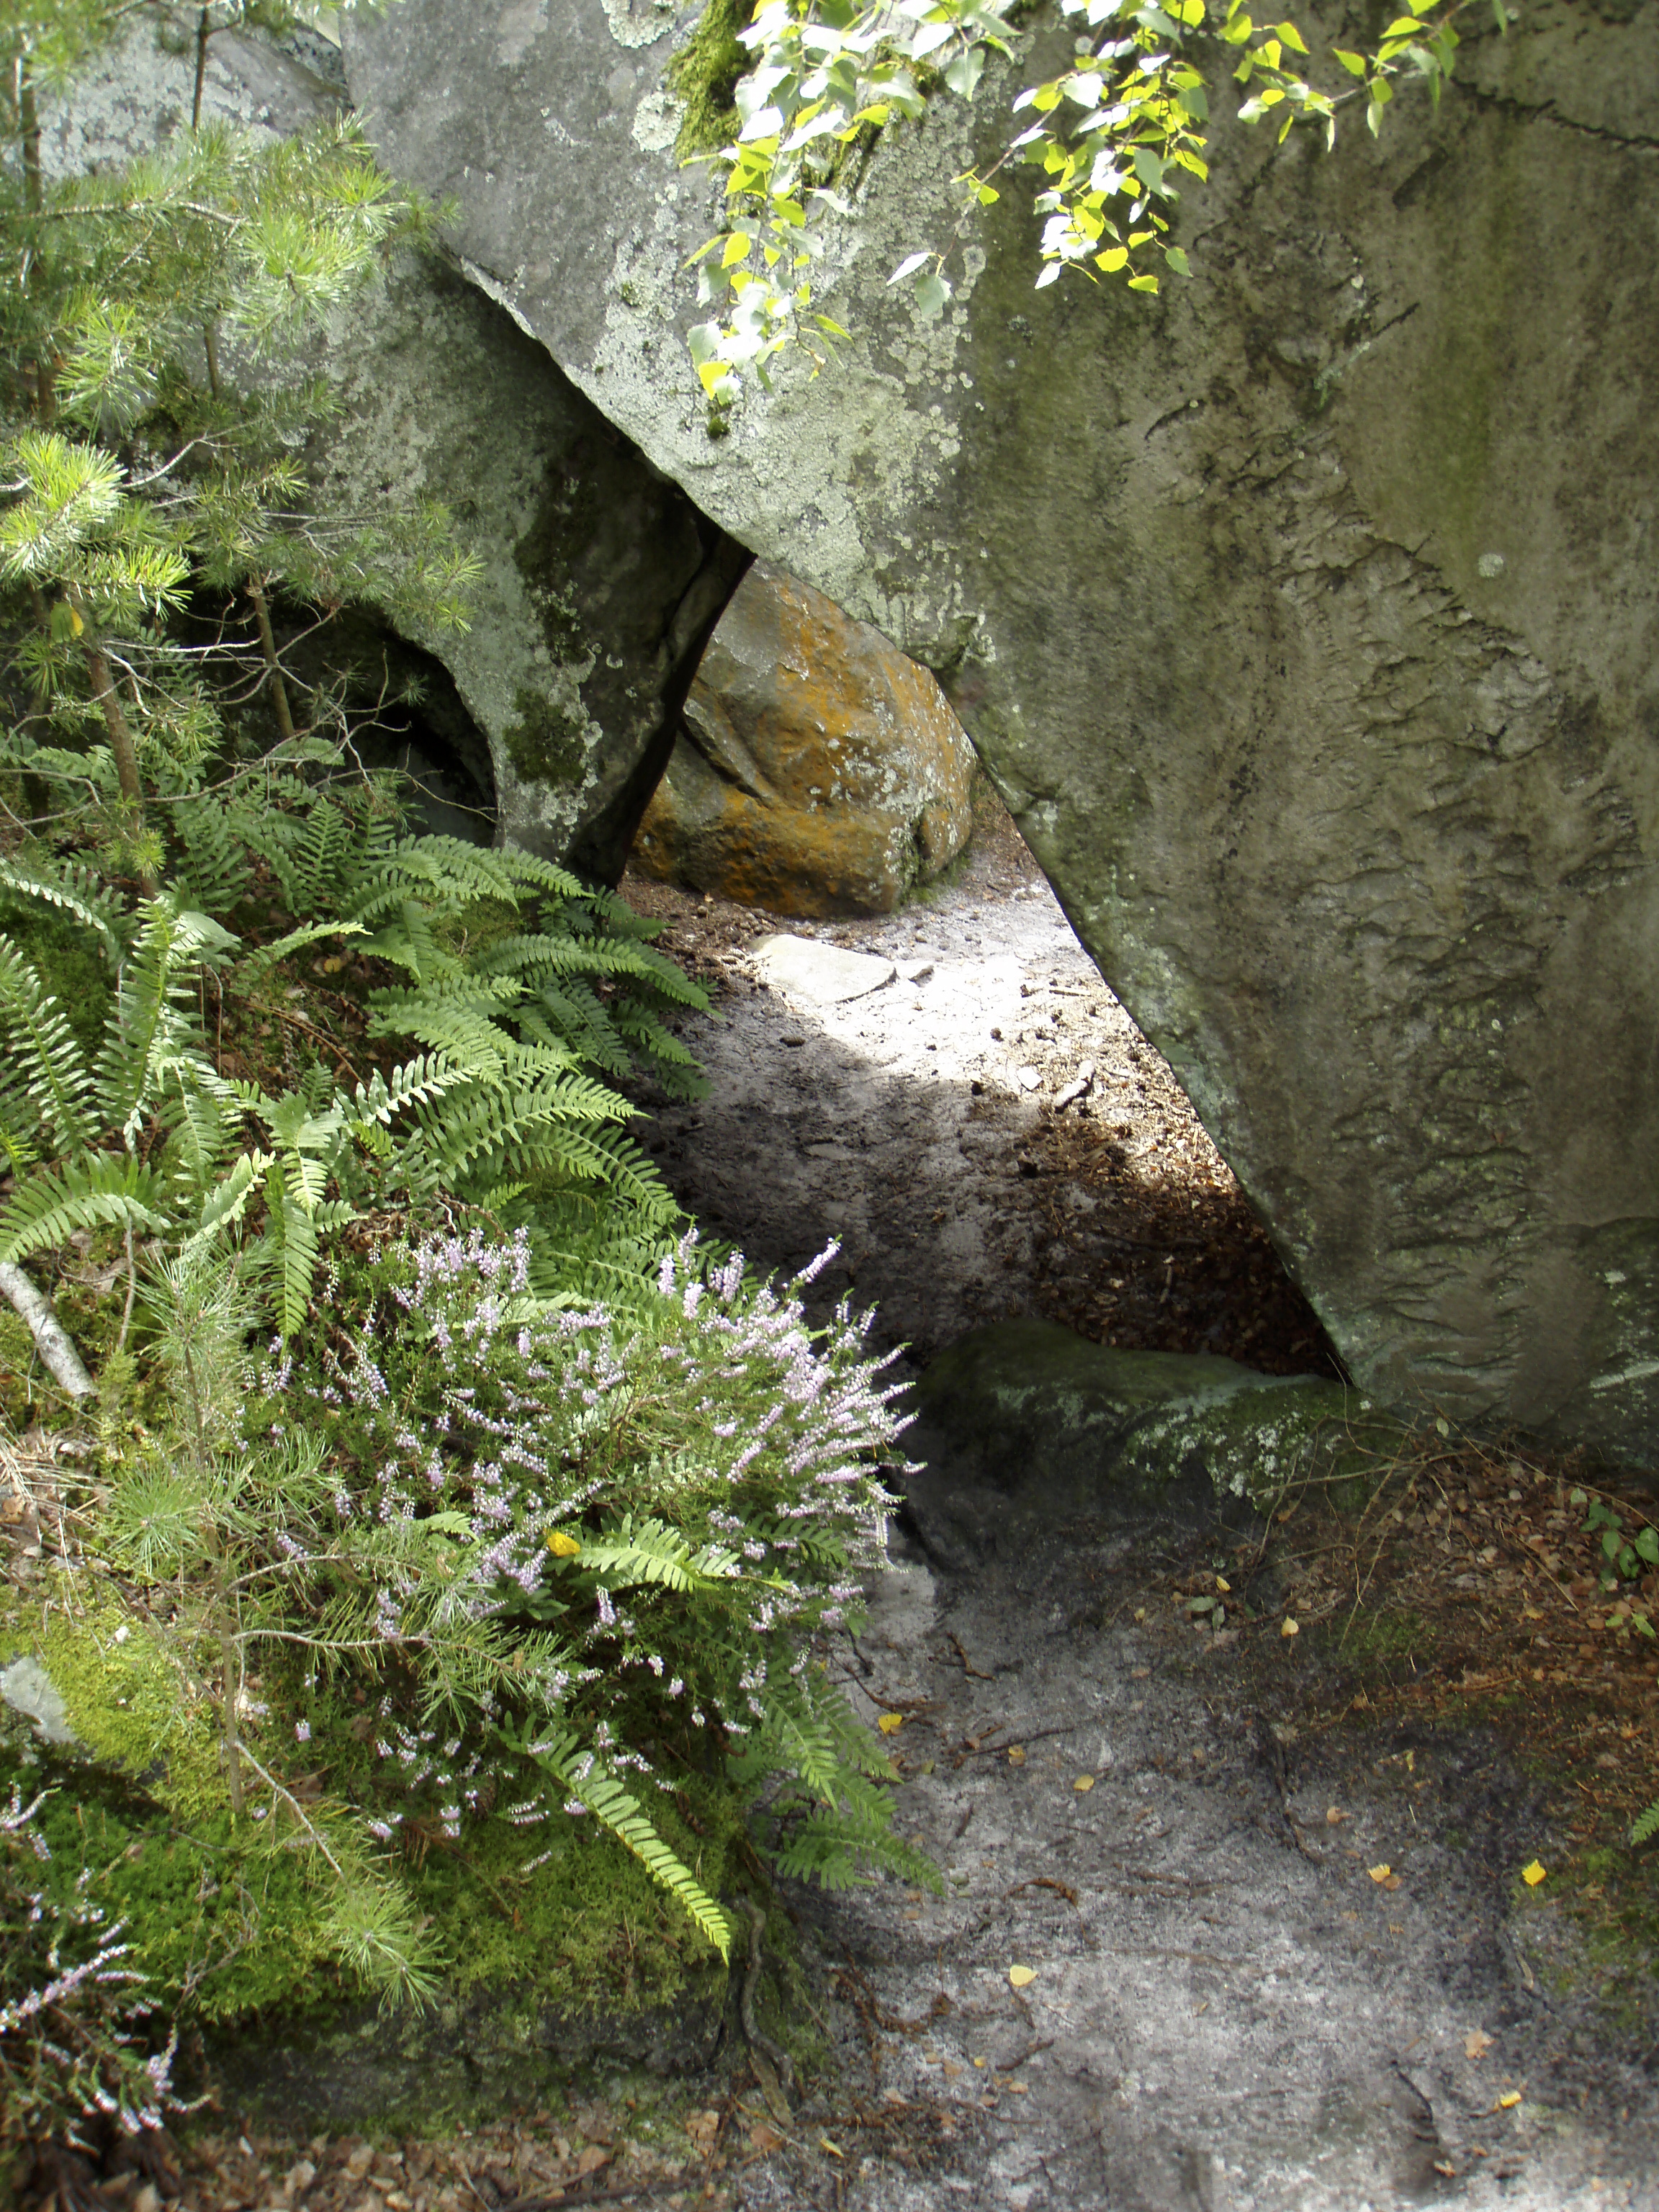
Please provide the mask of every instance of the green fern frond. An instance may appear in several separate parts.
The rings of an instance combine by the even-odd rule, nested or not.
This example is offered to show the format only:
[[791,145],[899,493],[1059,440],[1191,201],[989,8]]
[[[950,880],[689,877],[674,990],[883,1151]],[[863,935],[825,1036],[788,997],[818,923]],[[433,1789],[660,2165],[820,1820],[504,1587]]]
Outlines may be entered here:
[[106,1225],[150,1234],[163,1234],[172,1224],[161,1179],[152,1169],[126,1154],[88,1153],[59,1170],[33,1172],[15,1191],[0,1215],[0,1261],[15,1261],[64,1242],[73,1231]]
[[942,1894],[945,1887],[937,1867],[922,1850],[894,1833],[885,1822],[866,1813],[817,1808],[792,1826],[785,1840],[769,1854],[777,1871],[787,1878],[815,1881],[827,1890],[842,1890],[869,1879],[870,1869],[879,1866],[906,1881]]
[[203,913],[182,910],[170,896],[163,894],[145,903],[138,940],[119,973],[115,1006],[109,1020],[97,1075],[98,1105],[107,1121],[130,1139],[136,1134],[170,1064],[183,1055],[200,1060],[199,1025],[187,1012],[187,971],[236,947],[237,940]]
[[635,1524],[629,1516],[624,1519],[612,1540],[583,1544],[582,1565],[605,1577],[610,1588],[653,1584],[684,1593],[708,1588],[733,1573],[738,1555],[713,1544],[696,1549],[682,1533],[652,1517]]
[[641,1862],[661,1887],[674,1896],[726,1960],[729,1958],[732,1927],[725,1913],[645,1818],[637,1802],[601,1765],[595,1755],[584,1752],[574,1732],[565,1732],[550,1743],[538,1747],[532,1755],[554,1775],[568,1796],[580,1802]]
[[112,963],[119,958],[125,915],[90,870],[68,863],[0,855],[0,893],[55,907],[96,932]]
[[232,979],[236,988],[246,993],[252,990],[274,965],[312,945],[343,937],[361,936],[364,933],[358,924],[330,921],[302,925],[252,951],[237,964]]
[[258,842],[258,820],[247,820],[234,797],[228,803],[216,793],[204,793],[178,801],[172,811],[172,824],[184,852],[184,866],[175,872],[174,887],[203,911],[217,915],[229,912],[244,895],[252,875],[246,849]]
[[1644,1844],[1659,1834],[1659,1798],[1636,1819],[1631,1832],[1631,1842],[1632,1845]]
[[57,1150],[70,1150],[88,1144],[94,1133],[92,1117],[93,1081],[81,1047],[58,1001],[46,989],[35,969],[9,936],[0,932],[0,1030],[15,1064],[15,1083],[20,1080]]

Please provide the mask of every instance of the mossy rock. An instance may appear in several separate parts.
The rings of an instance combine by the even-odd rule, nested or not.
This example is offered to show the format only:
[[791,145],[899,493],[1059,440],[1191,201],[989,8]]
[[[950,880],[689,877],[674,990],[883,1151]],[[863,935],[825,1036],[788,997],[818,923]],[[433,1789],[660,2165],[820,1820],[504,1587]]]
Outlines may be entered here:
[[1267,1511],[1286,1489],[1314,1477],[1362,1493],[1405,1433],[1355,1391],[1317,1377],[1269,1377],[1224,1358],[1119,1350],[1094,1344],[1056,1323],[1024,1318],[993,1324],[965,1335],[940,1355],[914,1389],[917,1421],[905,1442],[919,1468],[906,1484],[910,1508],[927,1549],[944,1565],[962,1568],[1082,1515],[1109,1516],[1164,1507],[1209,1514],[1227,1502]]

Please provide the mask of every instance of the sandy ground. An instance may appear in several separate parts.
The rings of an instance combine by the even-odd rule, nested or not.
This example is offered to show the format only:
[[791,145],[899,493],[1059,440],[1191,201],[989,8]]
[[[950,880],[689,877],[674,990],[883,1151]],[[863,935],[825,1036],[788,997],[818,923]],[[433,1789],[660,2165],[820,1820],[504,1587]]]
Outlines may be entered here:
[[[1101,1341],[1146,1348],[1221,1352],[1270,1371],[1340,1373],[1334,1355],[1170,1073],[1106,988],[1000,806],[988,800],[961,878],[893,916],[846,923],[801,923],[686,895],[630,874],[624,895],[666,924],[659,943],[711,986],[714,1010],[682,1025],[712,1084],[709,1097],[691,1109],[642,1096],[650,1116],[637,1127],[672,1188],[708,1232],[738,1243],[757,1267],[793,1271],[838,1237],[842,1255],[818,1285],[821,1304],[846,1293],[877,1307],[876,1340],[907,1346],[918,1364],[976,1322],[1039,1311]],[[755,945],[778,931],[882,957],[902,971],[868,996],[828,1006],[768,985]],[[1059,1102],[1083,1078],[1085,1096]]]

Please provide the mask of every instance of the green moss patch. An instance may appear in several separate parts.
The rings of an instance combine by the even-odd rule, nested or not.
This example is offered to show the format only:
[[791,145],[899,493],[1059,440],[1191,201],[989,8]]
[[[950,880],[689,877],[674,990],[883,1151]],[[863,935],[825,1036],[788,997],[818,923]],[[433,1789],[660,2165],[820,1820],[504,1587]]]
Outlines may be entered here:
[[543,697],[522,687],[514,694],[514,720],[503,732],[502,742],[514,767],[526,781],[573,787],[585,778],[588,751],[583,725]]
[[751,13],[742,0],[708,0],[690,40],[671,61],[665,74],[668,87],[685,109],[676,144],[676,153],[683,161],[717,151],[735,139],[741,126],[735,103],[736,84],[750,65],[752,58],[738,36]]

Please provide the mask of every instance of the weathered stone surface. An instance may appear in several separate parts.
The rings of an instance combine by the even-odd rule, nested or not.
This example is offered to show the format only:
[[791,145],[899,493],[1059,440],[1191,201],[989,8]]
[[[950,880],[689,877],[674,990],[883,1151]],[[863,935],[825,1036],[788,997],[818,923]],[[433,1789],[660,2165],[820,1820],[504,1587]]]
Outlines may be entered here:
[[793,995],[819,1004],[840,1003],[861,997],[894,980],[897,972],[893,961],[791,935],[781,934],[759,939],[754,948],[754,958],[771,983]]
[[[308,457],[318,487],[351,513],[434,498],[448,505],[483,572],[471,595],[471,629],[462,635],[411,627],[407,635],[447,668],[474,727],[459,750],[487,749],[502,835],[512,841],[614,882],[672,743],[684,694],[709,633],[749,557],[611,427],[507,312],[435,258],[404,257],[319,336],[311,363],[337,382],[345,407],[312,442]],[[194,47],[172,52],[143,27],[88,72],[46,118],[45,155],[54,171],[129,159],[189,125]],[[203,111],[210,119],[285,133],[335,112],[345,93],[337,49],[303,33],[280,46],[256,35],[215,38]]]
[[632,859],[644,872],[778,913],[813,915],[891,911],[914,884],[931,879],[963,846],[971,828],[972,746],[934,679],[867,624],[853,622],[821,593],[759,562],[747,572],[710,640],[687,701],[684,727],[641,822]]
[[1113,1349],[1093,1343],[1058,1324],[1031,1317],[994,1323],[961,1337],[935,1360],[913,1390],[916,1419],[904,1443],[917,1468],[904,1483],[921,1540],[939,1564],[960,1570],[1030,1543],[1036,1531],[1083,1516],[1103,1517],[1169,1504],[1209,1513],[1231,1501],[1268,1511],[1291,1486],[1315,1476],[1364,1482],[1386,1459],[1401,1431],[1355,1392],[1317,1377],[1268,1377],[1226,1358]]
[[[1641,1457],[1659,1430],[1659,797],[1653,519],[1659,416],[1644,376],[1659,313],[1659,5],[1540,2],[1504,40],[1474,22],[1437,118],[1415,88],[1394,102],[1380,141],[1346,122],[1334,156],[1302,137],[1283,149],[1218,117],[1210,183],[1182,218],[1198,273],[1152,302],[1106,287],[1031,288],[1036,221],[1018,175],[970,237],[955,301],[932,325],[884,283],[903,252],[952,230],[951,176],[995,150],[1006,74],[989,71],[972,116],[946,100],[878,147],[828,273],[827,308],[859,335],[846,366],[749,397],[728,438],[713,442],[677,333],[697,314],[679,265],[711,229],[707,174],[677,169],[662,70],[690,24],[591,0],[414,0],[349,33],[348,73],[392,168],[459,198],[458,246],[599,405],[727,527],[935,668],[1103,972],[1179,1073],[1364,1385],[1392,1401],[1523,1422]],[[1018,66],[1042,75],[1070,51],[1060,23],[1039,17]],[[1322,58],[1335,18],[1304,24]]]
[[323,363],[342,387],[347,409],[313,445],[322,489],[350,509],[371,509],[379,497],[442,499],[484,566],[465,635],[412,629],[416,641],[444,662],[489,748],[502,836],[614,882],[672,743],[685,689],[746,556],[611,428],[502,309],[452,272],[428,260],[401,267],[325,340]]

